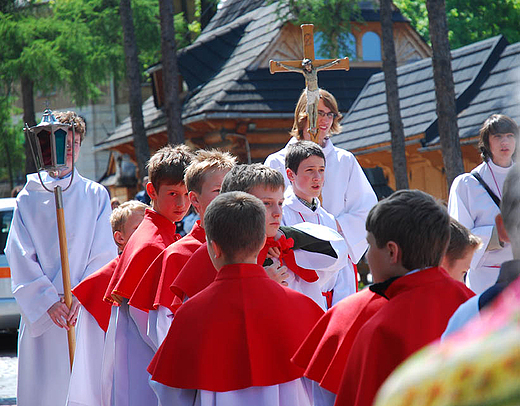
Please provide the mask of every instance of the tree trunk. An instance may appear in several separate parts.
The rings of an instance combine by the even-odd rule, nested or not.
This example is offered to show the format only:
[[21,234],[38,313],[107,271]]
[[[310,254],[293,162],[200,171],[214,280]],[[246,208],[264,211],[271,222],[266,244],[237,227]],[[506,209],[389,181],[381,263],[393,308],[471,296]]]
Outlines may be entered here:
[[[23,109],[23,116],[24,124],[28,124],[28,127],[32,127],[36,125],[34,101],[33,91],[34,89],[34,82],[28,77],[22,74],[21,81],[21,85]],[[25,138],[24,142],[25,156],[25,173],[27,174],[36,172],[36,165],[35,165],[29,141]]]
[[163,70],[164,105],[164,109],[166,116],[168,142],[171,144],[177,144],[184,143],[184,134],[181,117],[182,111],[181,104],[178,96],[179,92],[179,86],[175,36],[173,2],[170,0],[159,0],[161,35],[162,66]]
[[127,77],[129,88],[129,103],[134,145],[140,180],[146,175],[146,164],[150,156],[149,148],[145,130],[142,109],[141,79],[139,65],[137,48],[130,0],[120,0],[120,16],[123,29],[125,60]]
[[430,34],[431,38],[433,54],[433,66],[436,100],[436,109],[438,121],[438,128],[443,159],[449,189],[455,177],[464,171],[462,156],[458,131],[456,102],[455,97],[454,84],[451,63],[451,55],[449,46],[448,35],[447,20],[445,8],[445,0],[427,0],[426,4],[428,12]]
[[382,30],[383,50],[383,69],[385,78],[386,90],[386,101],[389,119],[389,123],[391,135],[391,143],[393,167],[397,190],[402,189],[407,189],[409,186],[408,182],[406,157],[405,150],[405,139],[403,126],[400,111],[397,76],[397,66],[394,42],[393,37],[393,29],[391,17],[392,11],[392,0],[380,0],[380,10]]

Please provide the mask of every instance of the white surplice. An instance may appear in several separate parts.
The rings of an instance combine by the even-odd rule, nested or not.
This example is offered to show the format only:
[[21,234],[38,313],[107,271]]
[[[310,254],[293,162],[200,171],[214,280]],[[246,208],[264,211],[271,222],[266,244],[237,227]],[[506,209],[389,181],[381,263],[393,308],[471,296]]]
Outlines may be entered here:
[[312,394],[308,384],[303,377],[292,381],[276,385],[261,387],[252,387],[239,390],[224,392],[214,392],[203,390],[185,389],[173,388],[159,383],[155,381],[150,381],[150,384],[159,399],[161,406],[270,406],[312,406]]
[[[297,291],[307,296],[312,299],[326,311],[327,307],[326,300],[322,293],[336,288],[340,273],[345,273],[344,278],[350,278],[349,285],[354,286],[355,275],[351,261],[346,260],[348,259],[344,255],[336,265],[327,269],[325,263],[322,267],[318,265],[308,269],[314,269],[318,275],[319,280],[315,282],[308,282],[291,273],[290,279],[287,279],[288,287]],[[287,226],[293,226],[303,223],[307,223],[318,224],[327,227],[335,232],[337,227],[334,217],[325,211],[320,205],[319,201],[317,201],[317,209],[313,211],[299,200],[294,193],[291,185],[286,191],[284,196],[285,198],[282,209],[283,213],[282,220],[282,225]],[[298,262],[298,256],[296,256],[298,265],[305,267],[304,265]],[[355,286],[353,291],[348,294],[355,293]]]
[[[474,234],[480,237],[483,242],[482,247],[476,251],[473,257],[466,281],[468,287],[478,294],[495,284],[502,263],[513,259],[510,243],[505,243],[503,248],[490,251],[487,248],[491,238],[496,216],[500,212],[499,208],[494,202],[484,188],[471,173],[460,174],[453,182],[450,191],[448,206],[449,214],[470,230]],[[495,165],[491,160],[487,163],[483,163],[475,168],[472,172],[477,172],[497,196],[501,198],[504,182],[510,168],[505,168]]]
[[[354,264],[359,261],[368,247],[366,236],[365,222],[369,211],[377,202],[377,198],[361,167],[353,154],[346,150],[334,147],[332,140],[328,139],[323,150],[325,157],[325,181],[322,193],[323,208],[335,218],[340,225],[349,248],[349,255]],[[282,150],[268,156],[265,161],[265,165],[274,168],[283,174],[286,186],[289,187],[290,183],[287,177],[285,166],[285,157],[288,145],[295,143],[296,139],[292,138]]]
[[[10,266],[13,294],[22,312],[19,336],[18,385],[17,397],[19,405],[61,406],[66,402],[70,372],[66,330],[56,327],[46,312],[63,295],[63,287],[54,194],[44,190],[36,174],[29,174],[23,190],[19,193],[5,252]],[[109,195],[103,186],[82,177],[75,171],[72,185],[63,193],[64,213],[67,236],[71,282],[72,288],[90,274],[105,265],[117,255],[117,249],[113,239],[109,218],[111,211]],[[42,180],[51,191],[57,184],[65,188],[71,178],[55,179],[42,172]]]
[[67,406],[100,406],[103,404],[102,397],[101,375],[103,360],[103,351],[105,339],[105,333],[96,320],[86,309],[82,307],[78,316],[76,331],[76,349],[73,368],[71,375],[67,402]]

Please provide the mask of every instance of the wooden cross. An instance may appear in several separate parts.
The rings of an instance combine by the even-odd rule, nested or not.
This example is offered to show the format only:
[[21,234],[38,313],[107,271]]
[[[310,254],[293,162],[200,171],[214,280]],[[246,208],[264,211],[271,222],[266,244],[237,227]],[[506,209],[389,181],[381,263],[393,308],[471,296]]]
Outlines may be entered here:
[[304,60],[282,61],[276,61],[270,60],[270,73],[273,74],[279,72],[297,72],[304,75],[306,83],[307,107],[306,111],[308,117],[309,131],[312,141],[318,142],[318,128],[317,124],[318,114],[319,90],[317,76],[318,71],[323,70],[349,70],[349,60],[347,57],[339,59],[329,59],[315,60],[313,33],[313,24],[301,24]]

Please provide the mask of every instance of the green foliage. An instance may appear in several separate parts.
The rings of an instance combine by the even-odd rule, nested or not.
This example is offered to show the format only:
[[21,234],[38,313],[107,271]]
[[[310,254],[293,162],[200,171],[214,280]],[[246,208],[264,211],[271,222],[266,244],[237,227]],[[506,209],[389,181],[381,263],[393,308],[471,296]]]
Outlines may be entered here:
[[[449,32],[450,48],[455,49],[502,33],[510,43],[520,42],[520,31],[517,24],[520,20],[520,0],[502,0],[498,1],[480,0],[446,0],[446,9]],[[414,28],[429,42],[429,34],[428,19],[425,1],[401,0],[394,0],[394,3],[409,20]]]
[[398,7],[403,15],[410,20],[411,24],[420,35],[424,38],[426,42],[430,43],[429,27],[429,23],[426,6],[426,2],[424,0],[420,1],[402,0],[393,0],[394,5]]
[[20,112],[16,111],[12,111],[12,101],[10,97],[3,95],[0,98],[0,148],[3,152],[0,156],[0,181],[9,180],[12,175],[14,179],[22,179],[24,172],[25,155],[24,146],[24,134],[22,128],[23,126],[21,121],[15,125],[12,122],[11,115]]
[[352,57],[356,55],[349,55],[350,50],[349,45],[343,41],[338,41],[339,38],[345,38],[345,35],[351,32],[350,20],[362,21],[362,20],[357,0],[279,0],[279,14],[280,18],[286,19],[286,10],[290,10],[292,17],[292,22],[296,24],[312,23],[315,27],[315,32],[319,31],[323,33],[323,54],[328,57],[332,58],[338,55],[348,55]]

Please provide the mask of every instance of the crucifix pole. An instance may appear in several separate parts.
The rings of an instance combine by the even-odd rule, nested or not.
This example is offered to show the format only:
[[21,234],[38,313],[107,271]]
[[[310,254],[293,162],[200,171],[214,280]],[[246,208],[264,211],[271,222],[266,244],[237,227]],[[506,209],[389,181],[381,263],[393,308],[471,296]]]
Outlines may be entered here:
[[319,92],[317,73],[322,70],[349,70],[349,60],[347,57],[339,59],[327,59],[315,60],[313,33],[313,24],[304,24],[300,26],[302,30],[303,60],[279,61],[270,60],[270,73],[273,74],[279,72],[297,72],[303,74],[305,78],[306,86],[307,106],[306,106],[308,130],[312,141],[318,143],[318,114]]

